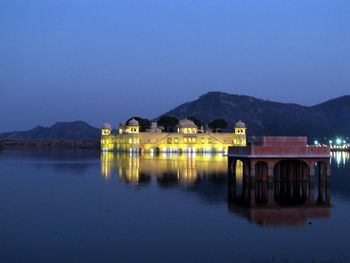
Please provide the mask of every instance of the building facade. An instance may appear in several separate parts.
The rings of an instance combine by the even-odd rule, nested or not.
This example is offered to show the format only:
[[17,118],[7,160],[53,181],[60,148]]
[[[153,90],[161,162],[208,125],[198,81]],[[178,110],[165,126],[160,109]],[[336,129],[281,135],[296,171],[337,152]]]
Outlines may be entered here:
[[140,127],[137,120],[133,119],[127,123],[119,126],[115,134],[112,133],[112,128],[110,124],[106,123],[101,127],[101,151],[108,151],[146,153],[158,153],[162,152],[173,153],[212,153],[227,153],[229,146],[246,146],[246,126],[242,121],[238,121],[235,125],[233,133],[215,133],[208,130],[199,129],[191,120],[187,119],[180,120],[177,126],[177,132],[163,132],[162,127],[158,127],[156,122],[152,123],[151,127],[144,132],[140,132]]

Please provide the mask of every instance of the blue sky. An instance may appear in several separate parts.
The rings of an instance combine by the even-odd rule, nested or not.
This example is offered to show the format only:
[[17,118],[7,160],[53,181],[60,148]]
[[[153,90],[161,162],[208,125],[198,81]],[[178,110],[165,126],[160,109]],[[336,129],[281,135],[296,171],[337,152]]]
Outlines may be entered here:
[[237,94],[243,94],[276,101],[313,105],[325,100],[350,93],[350,1],[346,0],[232,0],[228,1],[196,0],[94,0],[22,0],[0,0],[0,131],[28,129],[38,125],[48,126],[57,121],[84,120],[97,127],[106,120],[114,125],[132,115],[152,118],[184,102],[192,100],[209,91],[221,91]]

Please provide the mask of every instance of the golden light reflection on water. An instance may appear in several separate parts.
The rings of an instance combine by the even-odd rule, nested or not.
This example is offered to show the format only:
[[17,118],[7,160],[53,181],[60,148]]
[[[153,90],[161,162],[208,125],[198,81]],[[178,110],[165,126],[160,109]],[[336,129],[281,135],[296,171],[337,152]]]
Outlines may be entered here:
[[[104,179],[109,180],[116,178],[120,178],[124,182],[133,185],[144,185],[154,181],[161,187],[173,186],[182,187],[186,187],[197,186],[198,184],[208,182],[202,178],[226,179],[228,170],[228,161],[226,156],[220,155],[204,155],[200,154],[178,155],[165,154],[155,155],[138,155],[106,152],[101,154],[101,175]],[[292,191],[292,196],[286,196],[286,192],[282,191],[278,200],[282,201],[291,200],[285,208],[274,199],[269,199],[275,192],[269,190],[267,183],[259,185],[260,188],[251,188],[249,184],[244,184],[243,176],[243,163],[237,160],[235,177],[234,191],[238,198],[228,201],[228,207],[230,212],[246,217],[251,221],[263,226],[306,225],[312,218],[326,218],[330,216],[330,211],[325,200],[320,204],[320,195],[316,194],[313,199],[314,204],[303,200],[304,203],[300,203],[303,192]],[[254,206],[252,200],[256,200],[256,189],[260,189],[260,195],[266,195],[265,203],[254,201]],[[343,153],[341,157],[349,161],[349,154]],[[296,208],[289,205],[293,202],[297,202]],[[221,187],[227,182],[219,180]],[[207,193],[203,192],[197,191],[205,197]],[[232,193],[228,191],[227,195],[232,197]],[[339,154],[333,156],[335,161]],[[229,189],[233,186],[228,183]],[[302,185],[296,187],[300,190]],[[314,199],[317,195],[317,203]],[[215,180],[209,182],[212,184]],[[219,188],[223,191],[225,188]],[[245,202],[249,203],[247,206]]]
[[337,167],[344,166],[349,162],[350,158],[350,152],[346,151],[334,151],[336,152],[331,152],[331,162],[332,164],[335,163]]
[[127,182],[135,185],[146,181],[150,181],[152,177],[159,181],[165,181],[169,180],[186,186],[194,184],[199,178],[210,175],[216,175],[225,176],[227,173],[227,157],[219,154],[213,155],[191,154],[176,155],[172,154],[150,155],[135,155],[107,152],[103,152],[101,155],[101,176],[107,180],[114,176],[118,176]]
[[100,162],[101,166],[101,175],[104,179],[108,180],[111,176],[115,167],[114,154],[110,152],[103,152],[105,153],[101,154]]
[[238,180],[242,178],[243,178],[243,162],[239,160],[237,160],[236,167],[236,179],[238,179]]

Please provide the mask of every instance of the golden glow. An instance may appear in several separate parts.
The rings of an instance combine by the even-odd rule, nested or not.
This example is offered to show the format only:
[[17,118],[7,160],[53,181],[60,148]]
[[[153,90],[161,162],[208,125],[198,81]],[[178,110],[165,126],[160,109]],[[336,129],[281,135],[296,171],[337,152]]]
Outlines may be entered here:
[[187,134],[197,134],[197,128],[192,128],[180,127],[182,128],[178,129],[178,133]]
[[246,128],[235,128],[235,133],[210,133],[212,132],[197,133],[197,128],[191,127],[181,127],[178,129],[179,133],[151,132],[139,132],[139,126],[120,126],[118,134],[110,134],[110,130],[105,132],[102,128],[101,145],[102,151],[134,152],[149,153],[151,152],[156,153],[160,152],[173,153],[195,152],[200,153],[211,153],[215,152],[226,153],[229,146],[246,146]]
[[111,134],[111,130],[109,129],[101,129],[102,136],[103,135],[110,135]]
[[157,181],[169,180],[169,176],[179,184],[186,186],[192,185],[201,177],[211,176],[215,175],[226,176],[227,172],[227,158],[219,154],[214,155],[206,154],[184,154],[180,155],[174,154],[163,154],[156,156],[152,154],[139,155],[129,154],[124,154],[102,153],[101,158],[101,173],[103,177],[108,179],[115,171],[119,177],[132,184],[137,184],[146,178],[153,179]]
[[239,160],[237,160],[236,163],[236,178],[243,178],[243,162]]
[[125,132],[128,133],[139,133],[139,126],[126,126]]
[[233,144],[237,146],[246,146],[246,128],[235,127],[235,135],[233,139]]
[[115,171],[115,157],[113,152],[102,152],[100,158],[101,172],[101,176],[107,180],[109,180],[113,171],[114,169]]
[[245,135],[246,133],[246,128],[241,128],[235,127],[235,134],[241,134]]

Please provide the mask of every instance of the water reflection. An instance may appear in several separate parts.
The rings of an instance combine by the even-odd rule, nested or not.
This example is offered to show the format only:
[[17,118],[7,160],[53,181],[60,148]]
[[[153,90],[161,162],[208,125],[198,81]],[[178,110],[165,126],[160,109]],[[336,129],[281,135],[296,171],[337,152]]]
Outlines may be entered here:
[[114,156],[114,153],[110,152],[103,152],[101,155],[100,159],[101,167],[101,175],[104,179],[109,180],[112,174],[116,168],[116,164]]
[[330,217],[330,187],[328,183],[325,189],[320,183],[317,187],[318,193],[315,194],[306,181],[301,180],[284,182],[280,181],[275,182],[271,185],[267,182],[258,182],[254,183],[244,180],[242,185],[238,188],[242,188],[240,195],[236,190],[237,188],[233,180],[228,180],[228,208],[230,212],[243,216],[249,220],[262,226],[276,226],[303,225],[310,223],[312,219],[326,218]]
[[242,168],[242,161],[234,159],[230,159],[229,163],[228,178],[228,207],[230,212],[245,216],[249,220],[263,226],[298,225],[303,225],[309,222],[313,218],[326,218],[330,216],[330,174],[328,160],[318,161],[310,165],[303,161],[299,160],[281,160],[270,166],[272,169],[268,173],[268,163],[260,161],[251,164],[250,159],[244,159]]
[[[244,217],[250,221],[262,226],[301,225],[307,224],[313,219],[326,218],[330,217],[330,185],[328,180],[311,182],[304,177],[290,178],[280,176],[274,182],[261,180],[253,183],[247,179],[243,164],[238,161],[236,166],[235,181],[228,174],[228,164],[227,157],[220,155],[143,155],[117,154],[108,152],[101,154],[101,174],[104,179],[109,180],[114,176],[120,178],[126,183],[136,186],[149,185],[152,181],[162,188],[177,187],[189,190],[204,199],[222,203],[227,202],[228,211]],[[316,174],[318,173],[317,169],[321,169],[316,167]]]
[[334,151],[332,152],[331,153],[331,163],[335,163],[337,166],[338,167],[342,166],[344,168],[349,161],[350,157],[350,152],[348,151]]
[[350,191],[349,193],[350,185],[350,155],[349,151],[345,152],[346,151],[338,151],[334,152],[331,152],[332,176],[332,195],[335,195],[338,199],[350,201]]
[[101,153],[101,174],[103,178],[110,179],[111,175],[115,173],[126,182],[136,185],[146,182],[150,182],[153,177],[160,186],[170,186],[174,185],[193,186],[199,182],[201,178],[213,175],[225,177],[227,169],[227,160],[225,156],[219,155],[197,155],[193,154],[187,155],[141,155],[143,156],[125,154],[105,153]]

